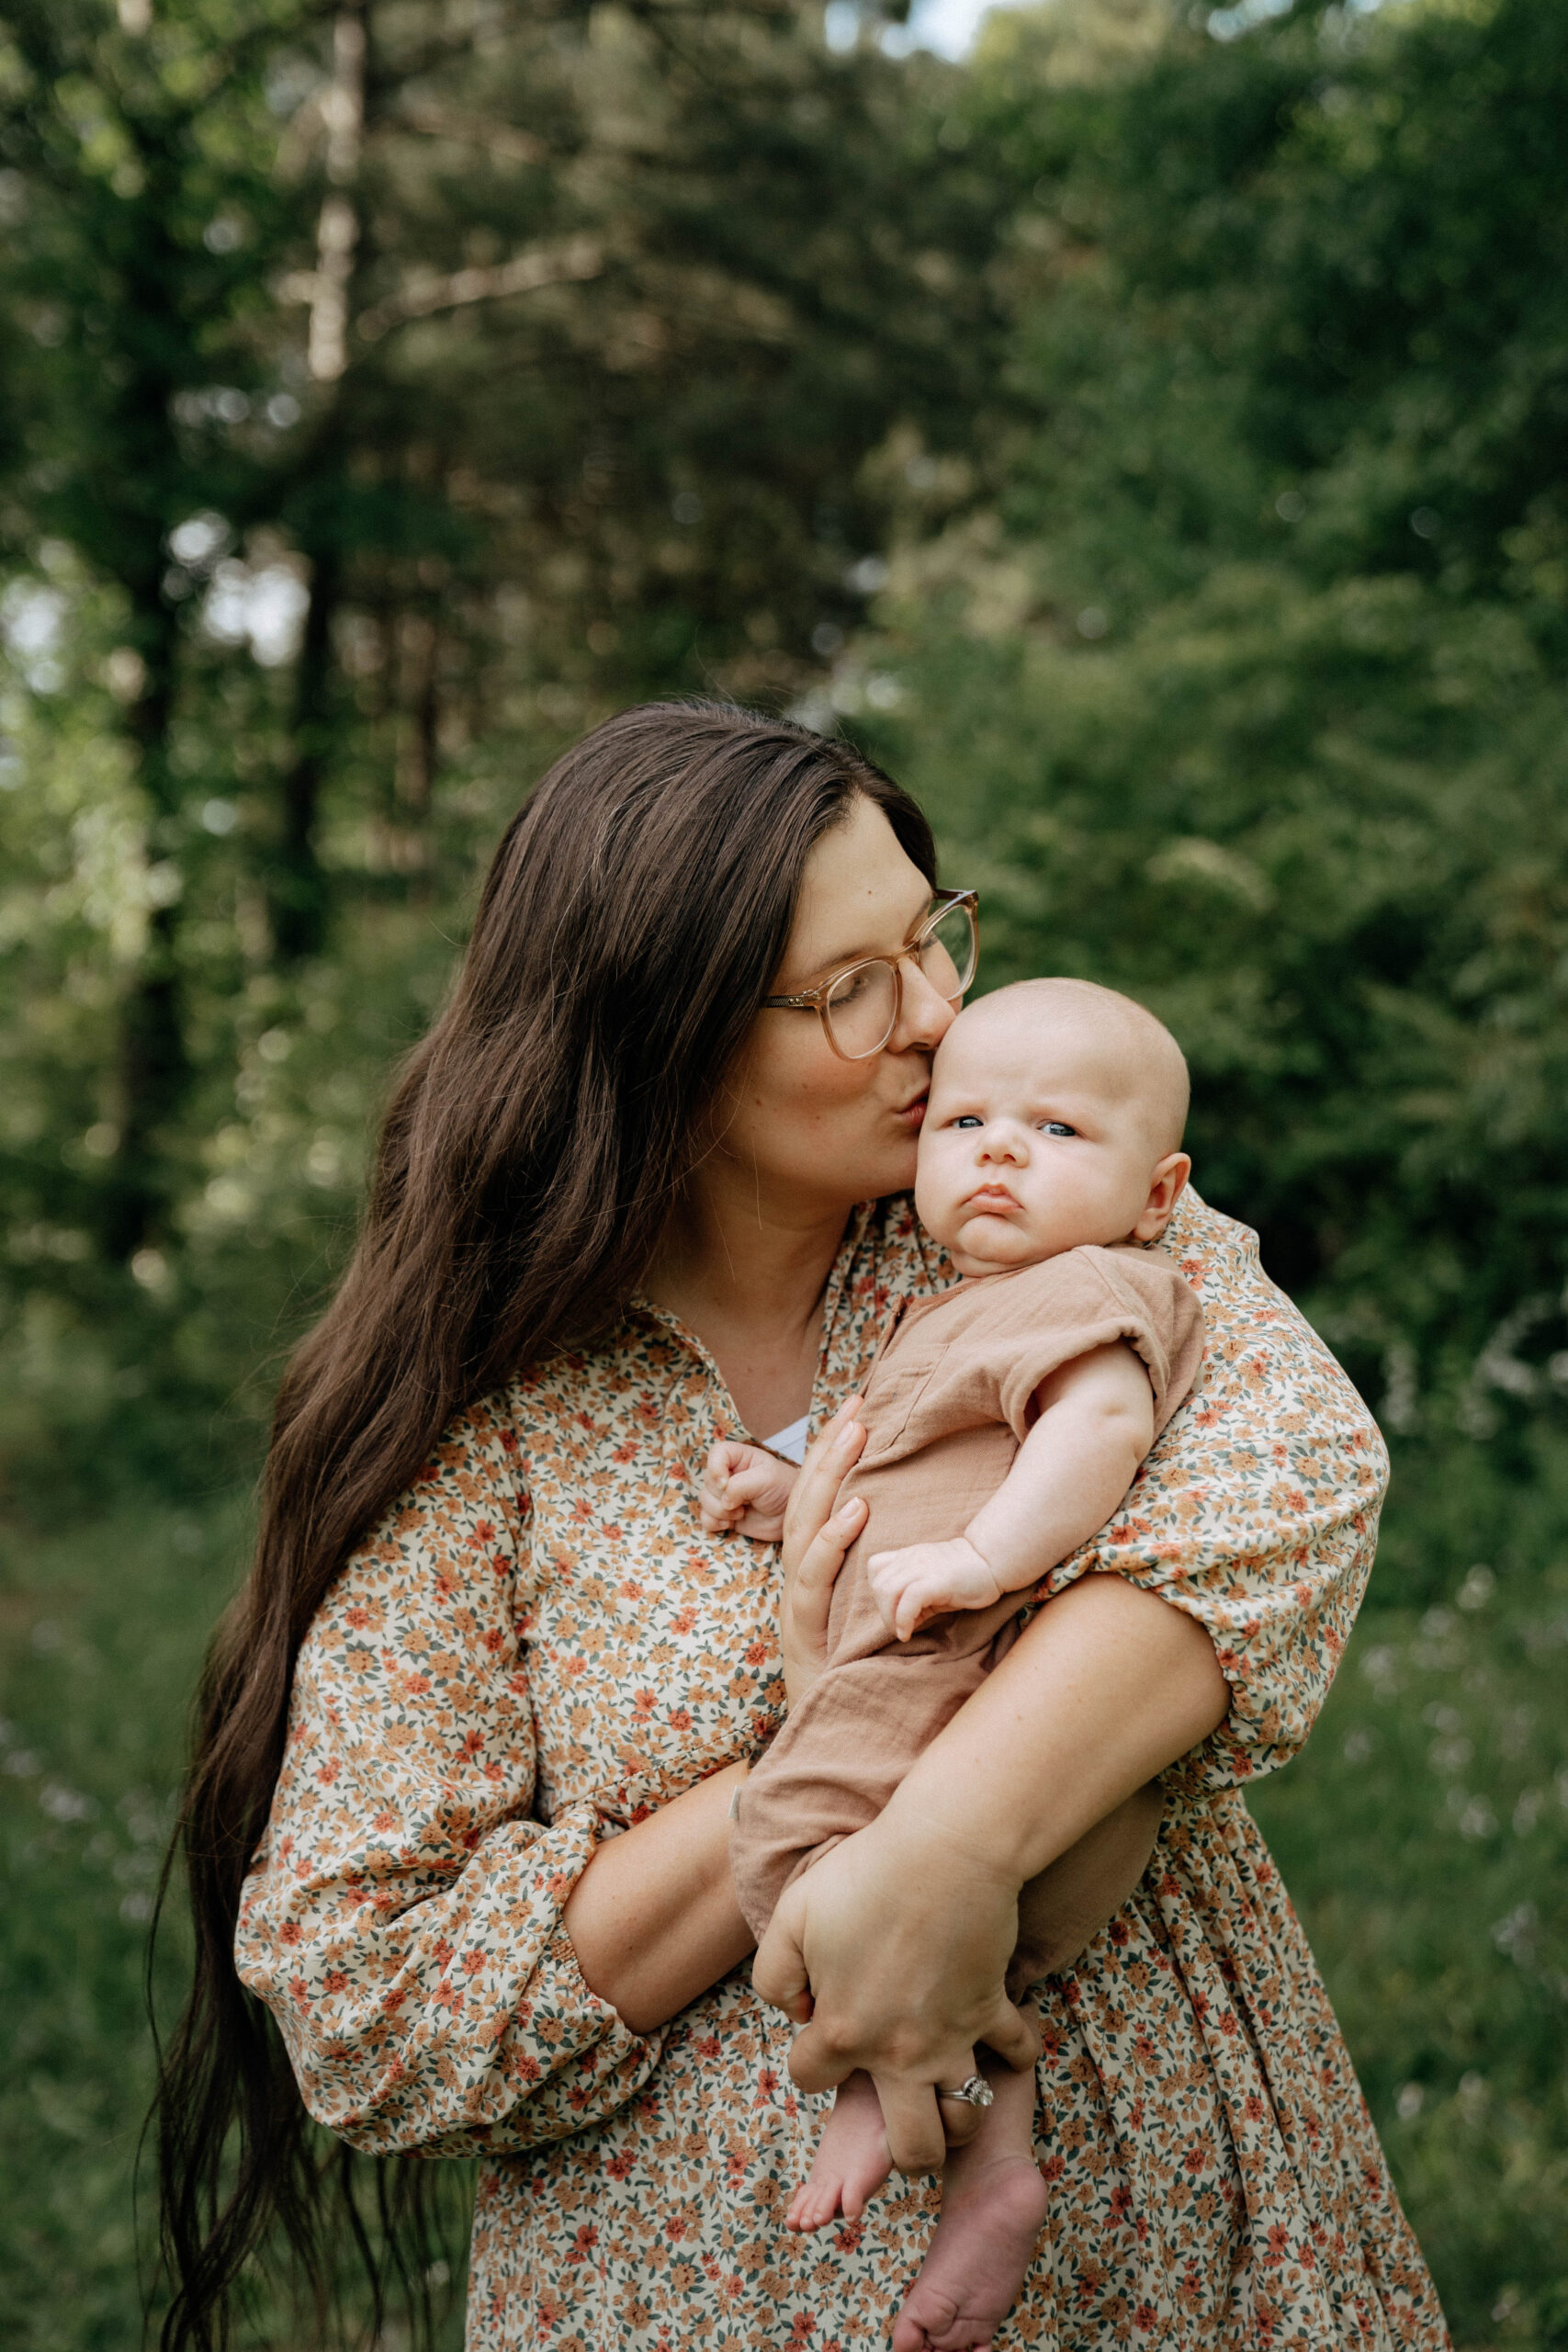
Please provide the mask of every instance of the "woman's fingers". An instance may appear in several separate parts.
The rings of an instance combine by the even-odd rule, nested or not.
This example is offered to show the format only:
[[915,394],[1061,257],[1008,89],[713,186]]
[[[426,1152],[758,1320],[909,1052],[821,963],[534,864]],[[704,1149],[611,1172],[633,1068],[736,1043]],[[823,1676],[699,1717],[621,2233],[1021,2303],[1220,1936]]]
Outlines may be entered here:
[[[820,2092],[836,2086],[859,2064],[857,2058],[846,2051],[840,2040],[825,2032],[813,2017],[801,2020],[803,2028],[791,2045],[788,2062],[791,2076],[803,2090]],[[753,1969],[753,1982],[776,2007],[786,2007],[774,1991],[766,1989],[763,1983],[763,1956],[767,1950],[766,1938]],[[770,1984],[775,1985],[783,1981],[781,1973],[770,1974]]]
[[864,1444],[865,1431],[855,1417],[862,1400],[857,1394],[845,1400],[807,1452],[794,1489],[786,1522],[786,1543],[803,1553],[831,1514],[843,1476]]
[[839,1502],[840,1485],[865,1443],[865,1429],[853,1418],[861,1399],[852,1396],[834,1416],[807,1454],[785,1510],[783,1538],[784,1590],[781,1616],[781,1635],[787,1703],[793,1709],[819,1671],[826,1655],[827,1629],[833,1588],[847,1552],[865,1523],[866,1507],[859,1498]]
[[[786,1575],[781,1611],[781,1645],[787,1705],[793,1711],[821,1671],[826,1662],[829,1622],[834,1588],[846,1555],[864,1523],[867,1507],[861,1498],[852,1498],[832,1514]],[[789,1553],[788,1519],[784,1534],[786,1564]]]
[[793,1932],[782,1901],[755,1955],[752,1973],[754,1987],[761,1998],[781,2010],[797,2026],[807,2026],[813,2008],[809,1983],[797,1935]]
[[[956,2051],[936,2079],[877,2073],[874,2077],[893,2162],[898,2170],[910,2175],[940,2169],[947,2146],[965,2144],[980,2127],[980,2110],[965,2102],[938,2100],[939,2082],[955,2088],[976,2072],[973,2049]],[[821,2027],[807,2023],[792,2042],[788,2064],[792,2077],[804,2091],[819,2092],[838,2086],[855,2068],[855,2057]]]
[[868,1507],[863,1498],[851,1498],[829,1516],[800,1557],[794,1577],[794,1594],[797,1607],[819,1605],[825,1621],[832,1589],[847,1553],[864,1523]]
[[1039,2057],[1040,2041],[1036,2027],[999,1992],[994,2008],[977,2037],[1015,2073],[1032,2069]]
[[933,2086],[896,2078],[875,2077],[890,2155],[897,2169],[905,2174],[931,2173],[941,2169],[947,2151],[948,2139]]

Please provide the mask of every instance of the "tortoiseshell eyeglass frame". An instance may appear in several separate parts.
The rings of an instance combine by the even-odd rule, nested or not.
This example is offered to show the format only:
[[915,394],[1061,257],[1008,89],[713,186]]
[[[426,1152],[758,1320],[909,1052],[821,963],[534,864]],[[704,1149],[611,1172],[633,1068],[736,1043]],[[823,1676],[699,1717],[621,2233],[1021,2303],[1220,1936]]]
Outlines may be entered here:
[[[852,1060],[867,1058],[883,1049],[897,1026],[902,1008],[902,963],[917,956],[938,924],[959,907],[968,913],[971,943],[968,965],[950,1001],[956,1002],[972,983],[977,964],[977,892],[970,888],[938,893],[933,904],[897,957],[867,957],[839,970],[813,989],[797,994],[768,996],[762,1000],[762,1008],[816,1011],[829,1046],[840,1059]],[[877,965],[891,971],[893,981],[893,1008],[887,1028],[876,1044],[854,1055],[846,1052],[834,1035],[829,1010],[829,998],[845,980]]]

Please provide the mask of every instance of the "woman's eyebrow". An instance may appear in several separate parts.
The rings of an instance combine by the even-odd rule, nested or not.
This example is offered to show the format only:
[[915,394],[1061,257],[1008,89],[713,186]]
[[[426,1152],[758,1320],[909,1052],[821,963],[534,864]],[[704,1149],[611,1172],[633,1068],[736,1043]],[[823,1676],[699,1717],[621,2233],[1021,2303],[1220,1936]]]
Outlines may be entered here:
[[922,908],[911,917],[896,946],[878,941],[846,945],[818,960],[807,968],[808,978],[815,980],[859,962],[879,957],[887,957],[908,945],[930,911],[931,900],[929,897]]

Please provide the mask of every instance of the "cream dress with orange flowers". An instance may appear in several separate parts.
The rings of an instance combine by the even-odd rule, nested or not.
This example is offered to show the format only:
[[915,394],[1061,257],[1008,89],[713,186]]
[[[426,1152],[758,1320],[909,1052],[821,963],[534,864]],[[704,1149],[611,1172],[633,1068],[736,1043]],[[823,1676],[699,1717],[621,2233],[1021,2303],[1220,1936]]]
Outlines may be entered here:
[[[658,2034],[639,2039],[584,1984],[559,1914],[596,1841],[745,1751],[778,1719],[777,1551],[700,1532],[694,1497],[710,1442],[743,1432],[718,1371],[699,1342],[662,1309],[636,1306],[603,1345],[559,1356],[465,1412],[332,1589],[299,1658],[286,1760],[237,1932],[240,1973],[277,2016],[310,2111],[359,2148],[480,2158],[468,2314],[471,2352],[751,2352],[882,2346],[936,2209],[928,2186],[894,2183],[860,2221],[802,2242],[779,2227],[827,2102],[795,2093],[786,2069],[789,2030],[737,1970]],[[1196,1390],[1152,1451],[1116,1521],[1051,1580],[1116,1572],[1193,1614],[1210,1632],[1234,1695],[1227,1724],[1168,1774],[1166,1826],[1140,1888],[1075,1967],[1045,1985],[1036,2140],[1053,2214],[1000,2350],[1444,2347],[1444,2325],[1303,1934],[1241,1793],[1247,1779],[1288,1761],[1307,1735],[1345,1645],[1367,1577],[1387,1464],[1374,1423],[1324,1346],[1259,1268],[1254,1236],[1187,1193],[1165,1244],[1204,1305],[1208,1346]],[[900,1199],[857,1212],[831,1277],[813,1416],[819,1422],[863,1376],[888,1303],[952,1278]]]

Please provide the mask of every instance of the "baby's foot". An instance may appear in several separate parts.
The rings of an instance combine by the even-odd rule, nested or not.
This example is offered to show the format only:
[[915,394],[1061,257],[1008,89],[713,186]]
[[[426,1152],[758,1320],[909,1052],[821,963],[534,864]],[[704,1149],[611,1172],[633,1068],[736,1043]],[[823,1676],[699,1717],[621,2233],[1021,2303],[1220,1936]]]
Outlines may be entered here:
[[838,2088],[832,2111],[828,2115],[808,2178],[797,2190],[784,2219],[786,2228],[807,2233],[823,2227],[841,2212],[848,2219],[859,2218],[870,2198],[889,2176],[891,2165],[879,2100],[870,2075],[856,2071]]
[[1032,2158],[1012,2146],[986,2154],[973,2145],[951,2152],[944,2172],[942,2214],[924,2264],[897,2316],[892,2336],[893,2352],[979,2352],[989,2346],[1016,2299],[1047,2216],[1048,2192]]

